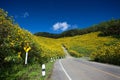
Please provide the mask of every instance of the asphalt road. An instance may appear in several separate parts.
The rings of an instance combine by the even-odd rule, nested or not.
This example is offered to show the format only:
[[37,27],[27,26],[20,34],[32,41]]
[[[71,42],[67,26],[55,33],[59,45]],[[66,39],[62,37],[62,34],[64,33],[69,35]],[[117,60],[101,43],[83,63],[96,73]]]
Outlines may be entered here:
[[66,52],[67,57],[64,59],[57,60],[54,65],[53,74],[52,72],[51,80],[120,80],[120,68],[119,66],[115,66],[107,64],[98,63],[96,62],[92,62],[85,60],[71,57],[63,47],[65,54]]

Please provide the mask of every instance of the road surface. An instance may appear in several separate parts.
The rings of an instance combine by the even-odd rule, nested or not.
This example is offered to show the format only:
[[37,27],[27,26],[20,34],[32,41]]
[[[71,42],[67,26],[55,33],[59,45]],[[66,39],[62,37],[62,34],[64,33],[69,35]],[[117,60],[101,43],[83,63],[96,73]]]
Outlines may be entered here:
[[71,57],[63,47],[65,53],[67,54],[67,57],[64,59],[57,60],[54,65],[53,74],[52,72],[51,80],[120,80],[120,67],[118,66],[116,66],[105,64],[100,63],[92,62],[85,60]]

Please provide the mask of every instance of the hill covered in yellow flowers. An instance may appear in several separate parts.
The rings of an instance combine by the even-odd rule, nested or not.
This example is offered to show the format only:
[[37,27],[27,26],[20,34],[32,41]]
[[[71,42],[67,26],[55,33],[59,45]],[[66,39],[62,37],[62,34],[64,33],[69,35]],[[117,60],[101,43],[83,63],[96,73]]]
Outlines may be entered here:
[[[41,44],[46,45],[51,51],[57,49],[55,50],[59,50],[62,51],[61,46],[64,46],[72,56],[77,57],[86,56],[92,58],[90,59],[96,61],[101,62],[113,64],[120,65],[120,42],[119,38],[116,38],[112,36],[100,36],[99,34],[103,33],[101,32],[92,32],[87,34],[81,35],[80,35],[72,37],[67,37],[56,39],[41,37],[39,37],[39,42],[40,40]],[[59,53],[61,54],[63,52]]]
[[119,38],[115,38],[112,36],[100,36],[98,35],[102,33],[100,32],[94,32],[90,33],[82,35],[71,37],[61,38],[57,40],[62,44],[64,44],[64,45],[68,50],[70,54],[76,57],[83,56],[87,56],[91,58],[91,60],[94,60],[95,61],[107,63],[120,65],[120,42]]

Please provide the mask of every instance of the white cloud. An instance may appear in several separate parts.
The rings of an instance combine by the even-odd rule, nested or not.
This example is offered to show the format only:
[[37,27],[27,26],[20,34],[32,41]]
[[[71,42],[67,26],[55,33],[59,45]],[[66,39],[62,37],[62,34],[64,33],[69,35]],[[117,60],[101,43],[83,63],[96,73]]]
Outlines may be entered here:
[[23,18],[25,18],[29,16],[29,14],[30,13],[26,12],[23,14]]
[[58,22],[53,25],[53,30],[57,31],[58,30],[62,30],[63,31],[67,30],[70,26],[67,22]]

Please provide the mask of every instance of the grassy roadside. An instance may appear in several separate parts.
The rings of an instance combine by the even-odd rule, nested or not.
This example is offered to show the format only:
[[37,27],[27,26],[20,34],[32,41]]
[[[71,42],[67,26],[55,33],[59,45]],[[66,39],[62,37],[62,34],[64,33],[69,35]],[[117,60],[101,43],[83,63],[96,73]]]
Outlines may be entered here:
[[[49,80],[50,76],[52,72],[54,62],[49,62],[45,64],[46,66],[46,76],[43,78],[41,73],[42,71],[40,64],[38,67],[38,65],[34,65],[30,68],[32,69],[28,69],[30,70],[30,73],[28,73],[29,80]],[[36,68],[35,69],[35,67],[36,67]],[[31,72],[31,70],[32,70],[32,71]]]
[[15,66],[14,69],[18,69],[18,71],[16,73],[9,75],[10,76],[6,79],[9,80],[49,80],[50,76],[52,72],[54,62],[49,62],[47,63],[46,64],[46,75],[43,79],[42,74],[41,70],[42,71],[41,65],[36,63],[36,64],[29,65],[29,63],[27,66],[23,65],[19,66]]

